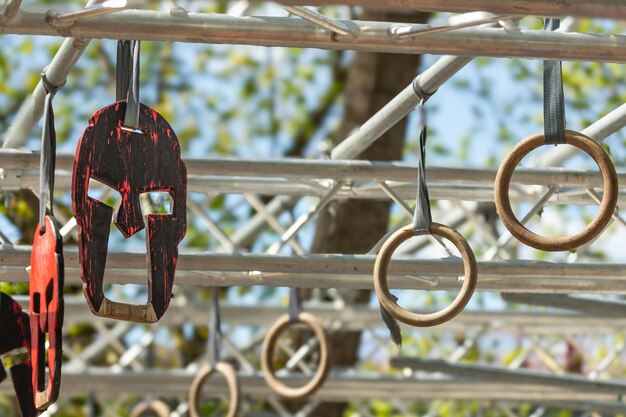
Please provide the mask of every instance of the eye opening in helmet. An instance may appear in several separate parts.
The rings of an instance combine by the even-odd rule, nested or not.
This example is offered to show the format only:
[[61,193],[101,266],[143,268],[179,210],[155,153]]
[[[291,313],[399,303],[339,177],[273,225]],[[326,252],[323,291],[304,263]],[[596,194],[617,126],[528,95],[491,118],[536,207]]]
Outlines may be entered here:
[[141,210],[143,215],[171,215],[173,212],[174,204],[174,200],[171,194],[168,190],[154,190],[140,194],[139,200],[140,198]]
[[113,208],[117,208],[121,202],[121,195],[118,190],[111,187],[98,179],[91,176],[89,179],[88,197],[89,197]]

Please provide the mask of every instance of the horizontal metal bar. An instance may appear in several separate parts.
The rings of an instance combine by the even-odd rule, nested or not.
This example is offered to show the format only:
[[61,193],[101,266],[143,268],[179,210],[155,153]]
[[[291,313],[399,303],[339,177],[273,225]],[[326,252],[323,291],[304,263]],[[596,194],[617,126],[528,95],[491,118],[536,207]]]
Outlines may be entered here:
[[[609,315],[539,312],[501,311],[485,311],[467,310],[454,319],[436,327],[421,329],[421,331],[470,331],[487,327],[500,333],[509,332],[517,334],[522,329],[525,334],[549,335],[560,334],[603,334],[623,331],[626,326],[626,315],[615,317]],[[360,330],[385,327],[378,308],[347,306],[340,308],[319,305],[315,303],[305,303],[305,310],[315,315],[327,328],[334,328],[336,323],[341,322],[340,329],[345,330]],[[270,326],[275,322],[276,318],[285,313],[288,306],[242,305],[220,302],[220,311],[223,323],[232,326]],[[167,313],[159,322],[159,326],[172,326],[187,323],[204,326],[209,323],[209,304],[183,301],[174,297]],[[68,326],[75,324],[86,323],[96,320],[109,324],[115,324],[116,320],[97,317],[91,314],[82,296],[65,296],[64,324]],[[13,296],[24,309],[28,311],[28,296]]]
[[589,34],[528,30],[514,31],[496,28],[473,28],[434,34],[407,41],[394,41],[390,35],[391,28],[402,24],[386,22],[341,21],[344,25],[354,26],[355,38],[350,40],[340,39],[328,31],[302,19],[283,17],[234,17],[220,14],[176,13],[136,10],[127,10],[111,15],[94,17],[86,21],[78,21],[71,28],[53,26],[47,17],[47,12],[22,10],[19,18],[0,24],[0,33],[30,35],[42,35],[85,38],[127,39],[205,43],[246,44],[250,45],[334,49],[347,49],[374,52],[453,55],[462,56],[482,56],[626,63],[626,37],[618,35]]
[[589,314],[599,314],[608,317],[626,317],[626,303],[624,302],[575,297],[565,295],[549,294],[526,294],[522,293],[516,294],[511,294],[503,293],[502,297],[506,302],[534,305],[554,308],[571,310]]
[[[366,180],[379,180],[403,182],[415,182],[417,175],[417,164],[398,161],[391,162],[383,161],[349,160],[322,160],[287,158],[270,160],[223,158],[184,158],[189,176],[199,177],[206,176],[256,177],[273,178],[302,179],[333,179],[338,181],[351,180],[361,181]],[[603,186],[602,177],[598,171],[581,171],[558,168],[517,168],[511,184],[574,187],[586,188]],[[493,184],[497,170],[491,169],[428,167],[428,181],[435,183],[470,184]],[[0,149],[0,168],[5,170],[26,171],[39,171],[39,152],[26,150]],[[74,155],[68,154],[57,154],[56,170],[69,172],[73,171]],[[620,172],[617,177],[620,183],[626,183],[626,172]]]
[[[184,158],[189,176],[209,176],[262,177],[348,180],[379,180],[405,182],[416,181],[417,165],[412,163],[356,160],[312,160],[290,158],[271,160],[220,158],[194,159]],[[594,171],[581,171],[552,168],[538,169],[518,168],[513,176],[512,184],[575,187],[602,187],[603,183],[601,173]],[[469,169],[438,167],[431,167],[427,169],[429,181],[440,182],[459,184],[493,183],[497,171],[493,169]],[[39,152],[23,150],[0,150],[0,168],[11,170],[38,170]],[[70,172],[73,168],[73,155],[59,154],[57,158],[57,169]],[[618,173],[618,180],[626,182],[626,173]]]
[[[212,195],[219,194],[244,194],[249,193],[270,196],[288,196],[301,197],[306,196],[323,197],[331,189],[327,185],[317,184],[311,184],[310,182],[270,178],[230,177],[189,177],[187,187],[188,192],[208,193]],[[493,185],[448,185],[435,183],[429,186],[429,197],[434,200],[493,202],[494,198]],[[333,197],[334,200],[351,199],[388,200],[389,196],[376,184],[344,184]],[[597,201],[584,191],[578,192],[564,192],[554,193],[546,202],[546,206],[557,204],[580,205],[597,205]],[[27,189],[38,190],[38,174],[33,173],[20,176],[6,176],[0,179],[0,190],[6,190]],[[415,185],[411,183],[386,183],[399,197],[405,200],[415,199]],[[512,202],[535,202],[540,199],[543,194],[542,190],[535,190],[531,192],[521,192],[517,190],[510,190],[510,198]],[[56,175],[55,183],[56,189],[67,190],[71,185],[71,178],[69,173]],[[626,204],[626,193],[621,193],[618,197],[618,204]]]
[[[475,11],[485,11],[498,14],[522,14],[536,16],[552,16],[556,17],[569,16],[592,18],[626,19],[626,4],[621,0],[488,0],[307,0],[305,4],[316,5],[348,5],[363,6],[371,8],[391,8],[412,9],[435,12],[446,12],[463,13]],[[285,4],[302,4],[302,0],[280,0]]]
[[590,393],[597,393],[612,394],[620,396],[626,393],[626,381],[593,381],[578,375],[557,375],[522,369],[506,369],[478,364],[452,363],[442,360],[434,360],[409,357],[397,357],[391,359],[391,366],[397,368],[408,368],[412,370],[433,373],[442,373],[452,376],[470,379],[477,383],[481,380],[487,380],[491,382],[496,382],[516,384],[527,384],[535,386],[561,388]]
[[[417,166],[402,162],[358,161],[354,160],[338,161],[294,159],[274,160],[216,159],[186,159],[189,178],[188,187],[189,191],[216,193],[263,193],[269,195],[323,196],[332,185],[325,180],[331,179],[348,183],[333,197],[340,199],[350,198],[365,199],[385,199],[389,198],[374,181],[387,181],[397,194],[406,199],[414,199]],[[484,169],[455,169],[439,167],[428,168],[428,180],[431,198],[439,200],[493,201],[493,184],[496,171]],[[518,169],[513,177],[513,185],[510,194],[512,201],[535,201],[541,196],[541,190],[516,188],[517,185],[533,185],[590,188],[603,186],[599,172],[565,170],[558,168],[546,169]],[[39,182],[38,161],[38,152],[5,149],[0,151],[0,167],[5,171],[0,180],[0,188],[7,190],[25,188],[37,190]],[[69,189],[74,157],[70,155],[58,155],[56,183],[57,189]],[[557,192],[551,198],[547,204],[598,204],[582,189],[580,192]],[[619,173],[620,184],[626,184],[626,173]],[[350,184],[350,181],[372,181],[371,184]],[[626,194],[622,194],[619,201],[626,204]],[[312,179],[319,180],[316,187]]]
[[[329,402],[351,400],[390,399],[420,400],[445,399],[468,400],[489,400],[535,402],[548,401],[569,401],[575,393],[577,401],[586,401],[607,402],[609,407],[618,404],[615,400],[615,395],[583,392],[546,387],[536,387],[528,385],[504,385],[500,383],[459,380],[454,379],[446,380],[430,378],[417,379],[376,374],[363,374],[331,372],[325,383],[311,398]],[[93,367],[81,371],[67,370],[63,373],[62,396],[86,394],[90,392],[96,392],[100,395],[136,394],[169,397],[186,397],[195,373],[187,370],[147,371],[129,371],[113,372],[107,369]],[[249,399],[265,399],[274,395],[267,386],[262,375],[238,375],[242,390]],[[207,381],[205,389],[219,396],[228,395],[228,386],[218,374]],[[297,377],[280,378],[290,386],[301,384],[307,376]],[[8,381],[0,385],[0,393],[11,394],[12,386]]]
[[[371,255],[316,254],[295,256],[231,253],[205,253],[181,253],[177,264],[176,282],[181,285],[232,286],[262,285],[284,287],[373,289],[372,275],[375,257]],[[626,294],[626,264],[604,263],[585,263],[575,264],[520,260],[478,262],[478,291],[552,293],[601,293]],[[394,260],[389,269],[390,288],[432,290],[458,290],[461,284],[462,264],[459,258]],[[146,267],[145,254],[110,252],[107,259],[107,282],[145,284]],[[5,247],[0,248],[0,280],[11,282],[26,282],[30,277],[24,268],[30,263],[30,246]],[[78,253],[73,247],[64,250],[66,279],[69,284],[80,284]]]

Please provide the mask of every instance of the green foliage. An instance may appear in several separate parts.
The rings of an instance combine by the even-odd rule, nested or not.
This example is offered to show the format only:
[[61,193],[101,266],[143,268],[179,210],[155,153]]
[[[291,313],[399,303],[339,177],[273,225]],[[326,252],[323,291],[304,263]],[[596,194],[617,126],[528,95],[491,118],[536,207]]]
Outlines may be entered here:
[[9,295],[25,295],[29,294],[29,285],[26,283],[14,283],[0,282],[0,292],[3,292]]

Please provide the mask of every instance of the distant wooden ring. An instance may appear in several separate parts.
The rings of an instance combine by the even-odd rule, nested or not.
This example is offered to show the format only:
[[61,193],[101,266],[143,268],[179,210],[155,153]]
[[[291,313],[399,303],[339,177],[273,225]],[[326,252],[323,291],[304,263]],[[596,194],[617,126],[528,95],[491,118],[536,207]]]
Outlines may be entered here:
[[203,385],[214,372],[220,373],[225,379],[230,392],[229,407],[226,417],[234,417],[238,416],[240,409],[240,388],[236,373],[232,365],[226,362],[218,362],[214,367],[208,366],[203,367],[198,373],[194,379],[191,386],[189,396],[189,412],[192,417],[201,417],[199,410],[199,405],[200,393]]
[[565,143],[574,146],[587,153],[597,163],[603,178],[603,196],[599,213],[592,222],[577,234],[558,238],[552,238],[539,235],[529,230],[519,222],[512,210],[508,192],[512,176],[516,167],[525,156],[533,150],[545,144],[544,134],[538,134],[527,138],[519,142],[508,157],[503,161],[497,173],[494,187],[496,208],[501,220],[510,233],[521,242],[534,248],[546,251],[564,251],[576,248],[591,241],[601,234],[611,220],[617,203],[618,195],[618,182],[615,168],[609,156],[600,145],[590,138],[576,131],[565,130]]
[[446,226],[436,223],[430,223],[430,233],[443,237],[451,241],[459,251],[463,260],[464,270],[464,279],[460,292],[448,307],[436,312],[425,314],[411,312],[399,306],[390,293],[387,276],[388,269],[393,253],[403,242],[416,235],[411,224],[398,230],[387,239],[378,253],[374,267],[374,286],[378,299],[382,306],[390,315],[403,323],[418,327],[428,327],[437,325],[450,320],[462,311],[471,298],[477,283],[477,265],[475,257],[469,245],[460,233]]
[[158,417],[170,417],[171,411],[170,407],[164,402],[160,400],[152,400],[148,401],[143,401],[137,404],[133,409],[130,415],[132,417],[141,417],[145,413],[149,411],[156,413]]
[[[328,344],[325,332],[318,320],[311,313],[301,312],[298,316],[296,320],[292,320],[288,314],[281,316],[273,325],[269,330],[263,344],[261,356],[261,364],[265,380],[270,389],[282,397],[290,399],[302,399],[308,397],[320,388],[323,384],[327,376],[330,367],[329,360],[329,353]],[[275,346],[280,336],[285,329],[296,323],[301,323],[305,324],[313,331],[319,342],[320,360],[317,371],[313,377],[306,385],[296,388],[287,386],[276,377],[275,372],[272,365]]]

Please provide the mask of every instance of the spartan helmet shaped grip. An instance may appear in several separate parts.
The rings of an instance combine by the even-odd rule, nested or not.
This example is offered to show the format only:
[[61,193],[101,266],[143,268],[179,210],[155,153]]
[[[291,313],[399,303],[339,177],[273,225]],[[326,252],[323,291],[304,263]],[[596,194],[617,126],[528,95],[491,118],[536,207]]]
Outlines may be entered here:
[[[80,270],[85,296],[92,312],[99,316],[137,322],[155,322],[161,318],[170,302],[178,253],[178,245],[185,235],[186,227],[186,167],[181,159],[179,142],[171,127],[163,117],[152,109],[142,104],[139,117],[141,132],[122,129],[126,102],[118,102],[95,113],[79,141],[75,157],[72,184],[72,201],[79,232],[79,252]],[[103,287],[109,234],[112,216],[115,225],[126,238],[146,227],[148,304],[138,305],[114,302],[105,297]],[[139,195],[153,191],[167,192],[172,197],[172,214],[150,214],[142,216]],[[89,182],[92,178],[120,192],[121,204],[114,214],[112,208],[88,195]]]

